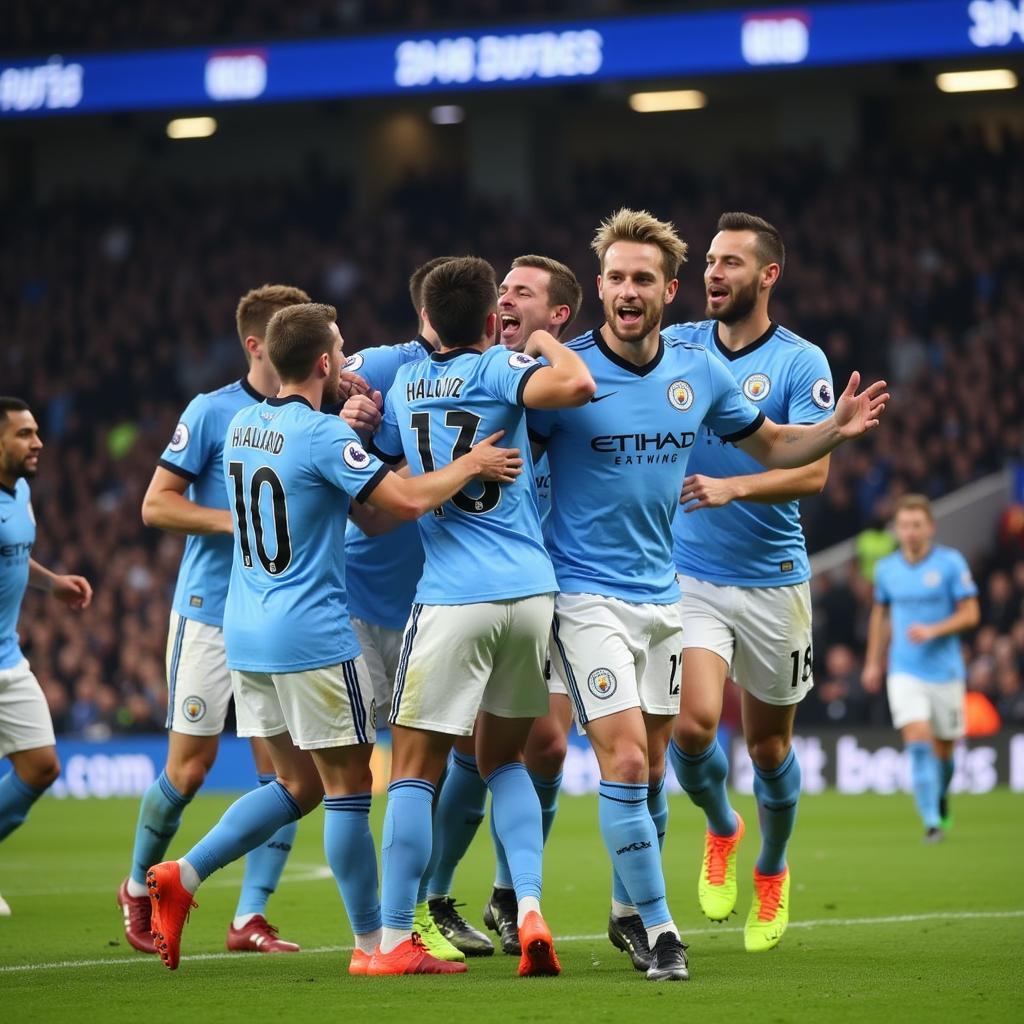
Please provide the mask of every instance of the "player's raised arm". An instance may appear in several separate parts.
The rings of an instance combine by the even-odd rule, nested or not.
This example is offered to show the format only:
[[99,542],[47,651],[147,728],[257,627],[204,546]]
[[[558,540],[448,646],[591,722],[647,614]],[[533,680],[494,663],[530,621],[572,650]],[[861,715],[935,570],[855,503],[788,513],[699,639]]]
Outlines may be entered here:
[[177,533],[192,535],[232,534],[231,511],[201,506],[186,497],[185,493],[192,481],[159,465],[155,470],[143,499],[141,514],[145,525]]
[[544,358],[549,365],[537,369],[527,381],[522,396],[522,402],[528,408],[540,409],[573,407],[585,405],[595,393],[596,387],[589,369],[577,353],[565,347],[546,331],[538,330],[533,332],[527,342],[525,353],[531,356]]
[[383,477],[366,499],[368,503],[400,519],[416,519],[444,503],[474,479],[503,483],[510,483],[522,473],[523,463],[519,449],[495,447],[504,432],[498,431],[484,439],[466,453],[439,470],[406,478],[390,473]]
[[877,381],[857,394],[861,374],[854,371],[831,417],[813,425],[780,425],[766,418],[756,431],[734,443],[768,468],[792,468],[808,464],[822,458],[844,441],[857,437],[877,426],[890,396],[885,390],[886,381]]

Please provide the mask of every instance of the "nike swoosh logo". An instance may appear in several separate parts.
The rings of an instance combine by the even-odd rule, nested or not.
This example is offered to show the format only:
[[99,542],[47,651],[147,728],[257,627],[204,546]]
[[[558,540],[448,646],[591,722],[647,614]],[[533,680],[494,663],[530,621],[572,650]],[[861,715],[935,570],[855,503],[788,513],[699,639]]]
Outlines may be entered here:
[[590,399],[590,403],[596,403],[601,401],[616,394],[617,394],[617,390],[616,392],[610,392],[603,395],[598,396],[596,395]]

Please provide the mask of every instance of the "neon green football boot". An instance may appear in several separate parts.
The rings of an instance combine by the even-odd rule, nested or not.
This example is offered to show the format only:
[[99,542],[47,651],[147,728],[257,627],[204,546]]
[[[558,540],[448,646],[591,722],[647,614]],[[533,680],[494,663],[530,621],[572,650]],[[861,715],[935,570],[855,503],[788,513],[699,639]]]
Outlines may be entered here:
[[732,836],[719,836],[709,830],[706,832],[704,856],[698,886],[698,898],[701,909],[707,918],[717,922],[724,921],[733,913],[737,900],[736,866],[738,847],[745,831],[745,824],[737,812],[737,828]]
[[754,899],[744,929],[744,945],[747,952],[762,952],[774,948],[780,941],[787,927],[789,918],[789,906],[790,874],[787,866],[781,873],[773,875],[763,875],[755,867],[754,876]]
[[451,944],[445,936],[439,931],[429,910],[429,904],[425,901],[416,905],[412,929],[414,933],[418,933],[424,946],[429,954],[437,959],[449,962],[465,962],[465,954]]

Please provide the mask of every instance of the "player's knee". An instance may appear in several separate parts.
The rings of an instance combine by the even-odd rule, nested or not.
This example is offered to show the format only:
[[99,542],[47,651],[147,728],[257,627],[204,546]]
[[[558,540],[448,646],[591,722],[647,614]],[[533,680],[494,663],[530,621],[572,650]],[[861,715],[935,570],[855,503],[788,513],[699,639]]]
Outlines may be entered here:
[[166,774],[172,785],[183,797],[191,798],[198,792],[204,783],[210,767],[201,759],[191,758],[173,765],[169,763],[166,768]]
[[649,768],[646,753],[640,746],[623,744],[614,749],[607,761],[607,766],[603,770],[606,778],[615,781],[645,785],[649,783]]
[[773,735],[750,740],[747,744],[749,754],[754,764],[764,771],[770,771],[779,767],[788,755],[790,747],[790,741],[787,736],[779,735]]
[[61,767],[57,754],[53,752],[47,756],[42,756],[32,762],[22,779],[29,785],[37,789],[47,789],[56,781],[60,774]]
[[526,753],[527,766],[532,774],[545,778],[554,778],[561,772],[567,753],[568,745],[566,737],[558,733],[553,732],[543,737],[537,745],[529,748]]
[[718,722],[710,715],[705,715],[698,712],[681,710],[676,722],[673,735],[675,741],[686,753],[696,755],[707,749],[716,737]]

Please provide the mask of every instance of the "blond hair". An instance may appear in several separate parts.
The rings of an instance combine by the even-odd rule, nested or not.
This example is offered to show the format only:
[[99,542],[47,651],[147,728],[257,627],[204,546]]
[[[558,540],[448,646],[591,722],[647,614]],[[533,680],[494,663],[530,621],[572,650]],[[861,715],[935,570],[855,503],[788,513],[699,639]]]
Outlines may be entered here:
[[911,493],[901,496],[896,504],[894,518],[900,511],[922,511],[930,521],[934,522],[931,500],[923,494]]
[[[310,296],[302,289],[294,286],[275,284],[265,284],[247,292],[239,301],[236,310],[236,323],[239,339],[244,349],[246,338],[250,336],[265,339],[266,329],[272,317],[278,310],[286,307],[310,302]],[[250,354],[246,351],[247,359]]]
[[566,321],[555,329],[555,335],[559,336],[565,331],[575,318],[581,306],[583,297],[582,288],[572,270],[562,262],[549,257],[533,254],[527,254],[515,258],[511,264],[511,269],[528,268],[541,270],[549,275],[548,292],[549,306],[565,305],[569,307],[570,313]]
[[623,241],[654,245],[661,250],[666,281],[674,280],[680,266],[686,259],[688,245],[677,234],[674,225],[670,222],[658,220],[649,211],[621,208],[603,221],[595,233],[590,247],[596,253],[602,268],[607,250],[616,242]]

